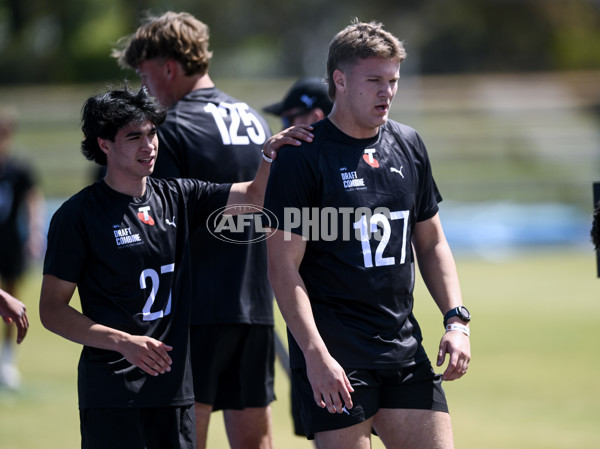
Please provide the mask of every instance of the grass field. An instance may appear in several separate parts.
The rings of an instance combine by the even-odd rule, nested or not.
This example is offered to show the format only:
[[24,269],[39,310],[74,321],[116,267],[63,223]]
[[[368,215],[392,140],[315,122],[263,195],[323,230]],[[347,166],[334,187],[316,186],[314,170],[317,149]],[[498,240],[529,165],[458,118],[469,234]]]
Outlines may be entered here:
[[[457,259],[465,301],[473,313],[472,340],[473,359],[469,374],[462,380],[445,385],[454,422],[457,449],[592,449],[600,447],[600,386],[597,381],[600,364],[597,347],[600,340],[600,280],[595,278],[595,260],[591,248],[583,249],[547,249],[513,254],[510,259],[462,255]],[[428,147],[437,182],[446,199],[463,203],[517,202],[521,204],[560,203],[577,207],[585,216],[591,209],[591,182],[599,180],[600,153],[598,73],[560,75],[464,77],[402,79],[390,117],[418,128]],[[79,447],[76,383],[76,367],[80,348],[42,329],[36,309],[41,279],[39,267],[31,272],[19,295],[28,304],[32,327],[18,354],[24,387],[18,392],[0,391],[0,449],[69,449]],[[1,103],[18,111],[20,127],[15,142],[15,153],[34,162],[46,197],[62,200],[90,182],[92,165],[79,154],[79,111],[86,97],[103,90],[105,86],[0,86]],[[280,99],[293,80],[216,80],[221,88],[258,109]],[[313,447],[305,440],[293,435],[289,408],[289,383],[279,365],[276,374],[277,401],[273,405],[276,447],[290,449]],[[440,314],[419,283],[416,295],[416,314],[423,325],[428,353],[435,355],[442,328]],[[216,413],[210,430],[209,448],[228,448],[220,414]],[[267,117],[274,131],[280,124],[272,117]],[[284,336],[282,321],[278,315],[278,330]],[[464,223],[473,217],[465,212]]]
[[[473,314],[472,348],[473,358],[468,375],[461,380],[444,385],[451,407],[457,449],[596,449],[600,441],[600,386],[597,381],[600,364],[597,347],[600,340],[600,280],[595,279],[595,261],[592,252],[564,250],[529,253],[501,262],[459,258],[458,263],[465,300]],[[40,275],[34,270],[21,291],[21,297],[27,301],[32,324],[30,331],[19,352],[19,362],[23,377],[23,387],[19,392],[0,391],[0,448],[5,449],[77,449],[79,442],[76,391],[76,366],[80,347],[50,333],[41,327],[37,312]],[[273,406],[276,447],[291,449],[312,447],[306,440],[292,435],[288,396],[289,383],[279,365],[276,375],[277,400]],[[440,315],[420,283],[417,287],[416,314],[423,324],[428,352],[434,355],[442,327]],[[217,412],[213,417],[209,440],[210,448],[227,448],[221,417]],[[283,326],[278,316],[278,330],[283,333]],[[376,447],[382,448],[381,442],[376,440]]]

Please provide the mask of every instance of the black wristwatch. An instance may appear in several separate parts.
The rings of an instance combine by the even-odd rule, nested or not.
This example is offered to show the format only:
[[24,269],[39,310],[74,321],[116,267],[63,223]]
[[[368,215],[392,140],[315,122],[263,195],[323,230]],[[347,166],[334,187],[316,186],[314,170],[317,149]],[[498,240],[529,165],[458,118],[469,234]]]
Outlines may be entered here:
[[471,318],[471,315],[467,308],[463,306],[459,306],[459,307],[454,308],[447,312],[444,317],[444,328],[447,324],[447,321],[451,318],[457,316],[463,321],[466,322],[470,322]]

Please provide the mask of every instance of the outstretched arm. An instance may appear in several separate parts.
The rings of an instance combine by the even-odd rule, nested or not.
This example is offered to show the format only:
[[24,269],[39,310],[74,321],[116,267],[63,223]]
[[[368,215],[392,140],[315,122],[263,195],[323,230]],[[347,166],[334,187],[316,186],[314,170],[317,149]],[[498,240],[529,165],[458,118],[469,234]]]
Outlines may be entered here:
[[[270,170],[271,163],[263,158],[258,170],[253,181],[233,184],[229,195],[227,205],[242,204],[248,204],[262,206],[264,201],[264,194]],[[277,153],[281,147],[288,145],[299,146],[303,142],[311,142],[314,136],[311,132],[312,127],[308,125],[298,125],[282,131],[270,137],[265,143],[263,147],[263,154],[268,158],[273,160],[277,158]]]
[[[437,213],[434,217],[416,224],[413,241],[421,274],[428,289],[443,315],[453,308],[462,305],[462,297],[455,262],[443,231],[439,216]],[[449,357],[449,363],[443,375],[443,380],[454,380],[463,376],[467,371],[471,356],[469,337],[460,331],[449,331],[444,334],[441,340],[436,365],[441,366],[444,362],[447,354]],[[458,320],[458,316],[447,321],[451,323]]]
[[87,346],[116,351],[122,354],[126,360],[151,375],[155,376],[170,371],[171,359],[167,352],[173,348],[155,339],[144,336],[133,335],[96,323],[92,320],[78,311],[69,304],[77,284],[62,280],[52,275],[44,275],[42,285],[40,300],[40,317],[43,325],[49,330],[69,340]]
[[329,353],[320,335],[314,320],[310,303],[304,283],[299,273],[298,269],[304,255],[306,244],[299,235],[277,229],[267,241],[269,264],[269,277],[280,309],[288,327],[303,352],[307,368],[307,374],[312,387],[314,400],[319,407],[326,408],[331,413],[342,413],[344,405],[348,410],[353,406],[350,393],[354,391],[343,369]]
[[0,288],[0,315],[7,324],[14,322],[17,327],[17,343],[21,343],[25,337],[29,326],[29,322],[26,310],[26,306],[20,301],[5,291]]

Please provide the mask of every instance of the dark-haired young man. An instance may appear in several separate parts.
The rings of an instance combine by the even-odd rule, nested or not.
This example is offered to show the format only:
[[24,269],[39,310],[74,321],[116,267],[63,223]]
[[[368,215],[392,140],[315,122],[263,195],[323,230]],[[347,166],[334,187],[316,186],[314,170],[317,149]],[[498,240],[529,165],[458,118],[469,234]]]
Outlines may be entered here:
[[[203,226],[211,213],[228,204],[261,204],[270,164],[264,160],[252,182],[218,185],[190,179],[151,179],[158,151],[157,127],[165,120],[165,108],[150,98],[145,89],[135,92],[126,89],[112,91],[89,98],[83,107],[83,134],[82,151],[87,158],[108,166],[105,178],[84,189],[65,202],[54,215],[50,224],[40,301],[40,316],[45,328],[83,346],[79,367],[78,384],[82,448],[123,449],[178,448],[195,449],[194,400],[189,353],[189,327],[191,302],[190,235],[193,230]],[[299,129],[271,137],[264,146],[267,155],[274,157],[280,144],[294,144],[311,133]],[[76,288],[79,293],[82,313],[69,304]]]
[[[266,244],[263,240],[249,244],[235,244],[217,239],[204,230],[193,232],[191,242],[192,286],[194,299],[192,307],[191,340],[192,368],[196,401],[197,449],[204,449],[212,411],[222,410],[230,446],[234,449],[258,448],[269,449],[273,446],[270,403],[274,400],[274,342],[273,293],[267,278]],[[246,103],[220,90],[209,76],[209,67],[212,56],[209,46],[209,27],[189,13],[169,11],[157,17],[148,17],[134,33],[123,40],[121,48],[113,51],[121,66],[134,68],[149,92],[168,108],[166,120],[158,129],[162,149],[153,176],[159,178],[178,177],[199,179],[211,182],[240,182],[252,179],[261,161],[261,147],[271,133],[265,119]],[[243,238],[246,242],[255,241],[256,235],[248,227]]]
[[[406,55],[401,42],[378,23],[354,23],[337,34],[330,44],[327,68],[328,87],[335,104],[327,119],[314,124],[312,144],[302,145],[300,151],[283,148],[270,174],[264,206],[278,217],[279,229],[267,240],[270,279],[289,332],[292,381],[305,432],[308,438],[314,437],[319,449],[371,448],[370,434],[373,428],[387,448],[449,449],[453,447],[452,428],[441,380],[456,380],[466,373],[470,359],[469,327],[470,313],[463,307],[456,267],[438,215],[439,195],[424,144],[414,129],[387,119],[397,89],[400,65]],[[449,355],[449,362],[443,374],[436,374],[423,347],[421,331],[413,313],[413,292],[416,260],[429,291],[443,315],[445,331],[436,358],[439,367]]]

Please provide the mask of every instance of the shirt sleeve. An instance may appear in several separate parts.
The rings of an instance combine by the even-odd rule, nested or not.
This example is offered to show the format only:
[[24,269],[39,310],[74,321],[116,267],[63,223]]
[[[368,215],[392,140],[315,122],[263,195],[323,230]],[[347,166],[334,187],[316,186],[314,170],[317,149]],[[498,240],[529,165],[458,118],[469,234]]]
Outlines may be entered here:
[[414,129],[402,125],[400,133],[408,144],[412,148],[414,163],[419,174],[419,184],[418,186],[419,192],[416,216],[416,221],[424,221],[429,219],[435,215],[439,210],[438,203],[442,202],[442,197],[434,180],[430,161],[426,147],[419,134]]
[[57,210],[52,218],[49,228],[47,242],[47,248],[44,260],[43,273],[53,275],[60,279],[75,283],[78,283],[82,270],[84,269],[86,257],[88,250],[88,243],[85,237],[85,233],[76,208],[69,201]]
[[318,191],[317,170],[317,161],[314,156],[314,152],[309,150],[307,144],[300,147],[284,147],[278,153],[277,159],[273,162],[265,194],[264,210],[276,218],[276,228],[302,235],[302,226],[297,224],[304,208],[317,207],[316,199]]
[[195,228],[206,227],[207,221],[212,214],[224,208],[227,203],[232,183],[211,183],[190,178],[174,180],[181,185],[182,190],[186,191],[187,200],[186,205],[190,219],[190,227]]

